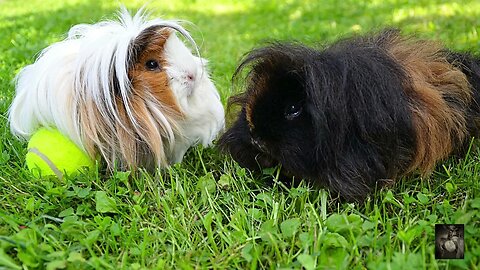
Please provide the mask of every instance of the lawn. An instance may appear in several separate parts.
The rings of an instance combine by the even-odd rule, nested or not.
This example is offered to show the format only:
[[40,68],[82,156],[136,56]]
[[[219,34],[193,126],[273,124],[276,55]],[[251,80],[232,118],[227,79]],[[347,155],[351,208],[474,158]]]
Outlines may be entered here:
[[[304,183],[296,187],[287,187],[275,180],[277,170],[266,170],[262,176],[253,175],[213,148],[196,147],[190,150],[183,162],[153,174],[121,172],[106,175],[98,173],[83,174],[61,180],[54,178],[36,179],[25,167],[26,144],[10,135],[6,114],[14,93],[13,78],[20,68],[32,62],[39,51],[53,42],[60,40],[72,25],[113,18],[119,6],[119,1],[41,0],[0,0],[0,269],[232,269],[239,268],[317,269],[479,269],[480,259],[480,150],[475,147],[463,159],[451,159],[439,165],[431,176],[424,178],[414,175],[404,179],[391,188],[378,191],[363,203],[342,203],[324,190],[317,190]],[[231,77],[237,63],[245,52],[272,39],[294,39],[311,45],[328,43],[340,37],[390,26],[400,27],[405,33],[416,33],[421,37],[437,39],[452,49],[478,51],[480,47],[480,2],[476,0],[448,1],[371,0],[275,1],[180,0],[176,1],[150,1],[148,7],[153,15],[188,20],[194,24],[185,24],[199,44],[202,56],[209,59],[212,75],[225,104],[232,92]],[[434,226],[443,223],[465,224],[465,260],[436,260],[434,256]],[[143,1],[132,1],[125,5],[132,11],[144,5]]]

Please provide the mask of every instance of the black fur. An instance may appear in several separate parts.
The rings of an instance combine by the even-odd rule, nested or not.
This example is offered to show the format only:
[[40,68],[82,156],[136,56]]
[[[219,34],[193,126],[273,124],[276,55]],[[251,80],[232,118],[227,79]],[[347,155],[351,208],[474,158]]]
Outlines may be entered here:
[[[219,141],[221,149],[230,153],[239,164],[252,170],[281,164],[287,175],[308,179],[327,187],[349,200],[362,200],[375,187],[404,174],[415,154],[416,139],[410,104],[416,102],[406,95],[404,90],[410,79],[405,70],[386,51],[385,44],[392,31],[386,31],[372,37],[347,39],[321,50],[313,49],[297,43],[277,43],[251,51],[241,62],[234,75],[234,81],[246,67],[250,67],[246,80],[246,89],[244,93],[232,98],[231,103],[240,105],[242,109],[237,119]],[[462,54],[452,54],[450,61],[461,65],[474,89],[480,89],[480,61],[476,58]],[[302,110],[299,116],[291,120],[286,119],[286,109],[299,104]],[[468,114],[479,116],[478,103],[472,104]],[[474,131],[479,124],[471,122],[468,127]],[[479,92],[475,91],[474,100],[479,102]],[[247,121],[249,108],[251,120]]]
[[478,138],[480,134],[480,65],[480,58],[476,57],[469,53],[450,52],[448,60],[450,62],[454,65],[460,68],[461,70],[466,76],[471,86],[472,90],[472,101],[469,106],[467,110],[467,120],[468,136],[465,141],[463,146],[459,148],[461,153],[468,148],[471,141],[472,137]]

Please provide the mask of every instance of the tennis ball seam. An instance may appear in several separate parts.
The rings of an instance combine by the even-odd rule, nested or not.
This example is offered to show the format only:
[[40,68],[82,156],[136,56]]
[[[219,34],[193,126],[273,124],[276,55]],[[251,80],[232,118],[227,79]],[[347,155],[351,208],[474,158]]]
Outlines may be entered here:
[[34,147],[33,148],[29,148],[28,151],[38,156],[46,163],[59,179],[62,179],[63,175],[63,174],[51,160],[44,154],[37,149],[39,148]]

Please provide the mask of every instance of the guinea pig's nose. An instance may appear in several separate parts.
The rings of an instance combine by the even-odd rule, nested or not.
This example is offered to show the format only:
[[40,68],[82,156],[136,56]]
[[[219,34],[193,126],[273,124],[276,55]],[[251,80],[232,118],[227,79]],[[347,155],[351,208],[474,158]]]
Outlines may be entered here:
[[187,72],[186,74],[186,78],[191,81],[194,81],[195,79],[195,75],[193,73]]

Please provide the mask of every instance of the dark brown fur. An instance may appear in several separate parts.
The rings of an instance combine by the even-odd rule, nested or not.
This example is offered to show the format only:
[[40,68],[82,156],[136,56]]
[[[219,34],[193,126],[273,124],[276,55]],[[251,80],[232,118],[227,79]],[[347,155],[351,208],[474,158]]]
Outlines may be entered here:
[[413,172],[430,173],[438,162],[465,150],[471,138],[478,135],[480,119],[480,59],[465,53],[454,53],[442,47],[439,43],[402,36],[399,31],[388,29],[377,34],[345,39],[319,50],[296,43],[277,43],[251,51],[240,64],[233,78],[238,78],[244,69],[248,69],[244,92],[232,98],[232,104],[238,104],[242,108],[235,122],[220,139],[220,148],[229,153],[242,166],[255,170],[281,163],[284,176],[308,179],[314,183],[327,187],[349,200],[362,200],[374,189],[393,182],[400,177]]

